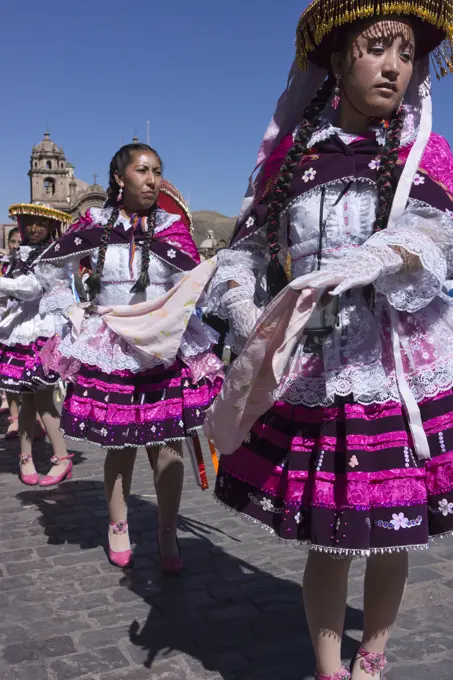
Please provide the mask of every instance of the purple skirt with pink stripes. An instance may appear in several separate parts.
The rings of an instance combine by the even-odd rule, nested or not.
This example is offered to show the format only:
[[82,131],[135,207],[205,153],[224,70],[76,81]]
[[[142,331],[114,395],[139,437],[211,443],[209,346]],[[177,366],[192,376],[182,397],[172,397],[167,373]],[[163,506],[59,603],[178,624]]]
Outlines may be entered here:
[[449,390],[419,405],[432,456],[428,461],[419,461],[412,450],[408,424],[400,404],[392,403],[363,406],[339,398],[335,406],[328,408],[311,408],[278,402],[255,424],[243,445],[232,456],[222,456],[216,483],[216,497],[233,510],[244,514],[282,539],[309,543],[315,549],[338,554],[367,556],[373,553],[427,547],[429,538],[453,532],[453,391]]
[[118,371],[108,374],[93,366],[83,365],[70,385],[62,408],[61,429],[69,439],[88,441],[105,448],[141,447],[162,444],[168,441],[182,439],[192,434],[202,426],[205,414],[221,387],[223,379],[217,378],[213,383],[205,379],[197,383],[193,382],[190,369],[179,358],[170,368],[160,366],[137,373],[128,370]]
[[0,390],[17,393],[34,393],[45,388],[55,386],[59,381],[59,375],[54,371],[45,372],[40,358],[40,352],[44,345],[48,342],[48,338],[39,338],[28,345],[14,345],[10,346],[0,343]]

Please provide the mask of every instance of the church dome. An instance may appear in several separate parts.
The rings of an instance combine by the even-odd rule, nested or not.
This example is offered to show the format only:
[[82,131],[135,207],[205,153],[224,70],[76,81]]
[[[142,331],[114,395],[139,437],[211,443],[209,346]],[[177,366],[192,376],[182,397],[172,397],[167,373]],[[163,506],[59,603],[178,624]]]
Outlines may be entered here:
[[50,139],[50,133],[46,132],[42,141],[33,148],[33,152],[48,153],[46,154],[53,153],[63,153],[61,149]]

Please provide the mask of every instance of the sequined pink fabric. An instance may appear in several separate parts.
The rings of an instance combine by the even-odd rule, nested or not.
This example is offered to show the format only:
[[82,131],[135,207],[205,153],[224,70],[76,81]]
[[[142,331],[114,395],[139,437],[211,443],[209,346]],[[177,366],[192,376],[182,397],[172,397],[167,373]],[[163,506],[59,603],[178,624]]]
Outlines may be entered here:
[[198,251],[190,233],[186,226],[181,222],[178,221],[155,235],[155,241],[163,241],[171,245],[173,245],[189,256],[198,264],[200,263],[200,257]]
[[[435,181],[439,183],[453,196],[453,157],[451,149],[447,141],[441,136],[433,132],[419,167],[424,171]],[[410,146],[400,150],[399,157],[401,161],[406,161],[412,147]]]

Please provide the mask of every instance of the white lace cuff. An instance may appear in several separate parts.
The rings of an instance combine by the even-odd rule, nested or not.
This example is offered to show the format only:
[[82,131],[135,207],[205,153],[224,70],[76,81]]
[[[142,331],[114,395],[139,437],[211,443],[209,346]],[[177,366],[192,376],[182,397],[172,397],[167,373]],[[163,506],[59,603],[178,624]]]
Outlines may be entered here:
[[390,304],[399,311],[405,311],[411,313],[418,311],[427,305],[441,292],[447,273],[445,259],[441,251],[431,239],[419,232],[399,229],[392,231],[384,231],[374,236],[370,240],[378,238],[389,246],[396,246],[419,258],[421,266],[418,270],[402,270],[396,273],[388,273],[381,276],[374,284],[376,291],[386,296]]
[[228,314],[224,306],[223,299],[229,290],[228,285],[230,281],[235,281],[243,292],[245,298],[253,299],[256,287],[256,272],[260,272],[264,270],[265,266],[265,260],[263,256],[251,254],[250,252],[225,249],[218,253],[217,267],[213,277],[208,287],[206,297],[206,313],[210,314],[214,314],[222,318],[227,318]]
[[208,325],[201,321],[195,314],[190,317],[189,323],[182,337],[179,352],[182,357],[194,357],[209,352],[213,346],[217,344],[220,335]]
[[237,354],[243,348],[255,325],[262,313],[262,309],[258,308],[250,298],[246,296],[242,287],[238,287],[228,291],[224,298],[223,305],[228,317],[230,328],[230,335],[229,342],[233,347],[234,350]]

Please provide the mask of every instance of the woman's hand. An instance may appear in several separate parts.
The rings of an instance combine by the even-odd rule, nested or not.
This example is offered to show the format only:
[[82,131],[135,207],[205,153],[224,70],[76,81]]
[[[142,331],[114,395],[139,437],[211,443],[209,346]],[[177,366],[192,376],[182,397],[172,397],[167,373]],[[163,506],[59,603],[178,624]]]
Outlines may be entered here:
[[365,245],[350,251],[342,258],[333,262],[321,270],[301,277],[293,281],[290,285],[296,290],[300,290],[304,288],[323,289],[329,289],[328,295],[333,296],[341,295],[351,289],[365,287],[375,282],[379,277],[398,272],[403,268],[403,258],[391,248],[383,244],[376,246],[370,246]]

